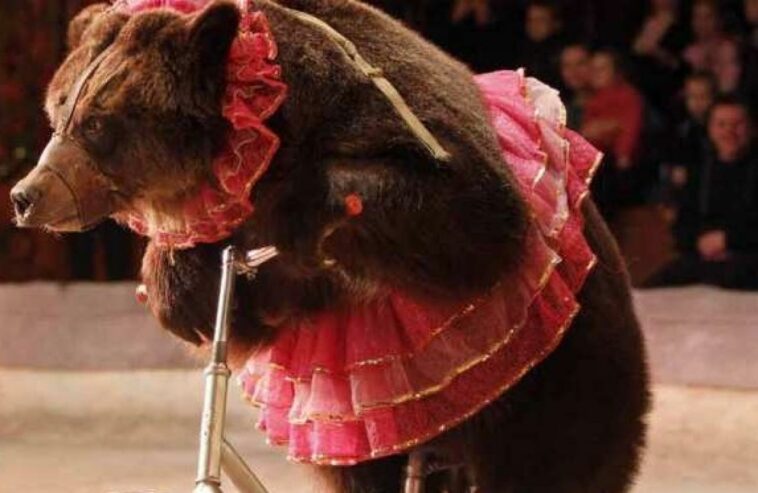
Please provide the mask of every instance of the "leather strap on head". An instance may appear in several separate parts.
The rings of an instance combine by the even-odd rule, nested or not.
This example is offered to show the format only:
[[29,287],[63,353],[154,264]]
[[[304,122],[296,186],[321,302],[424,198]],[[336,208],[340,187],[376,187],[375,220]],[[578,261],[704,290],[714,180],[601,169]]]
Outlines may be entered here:
[[63,113],[63,118],[61,128],[55,131],[56,134],[67,134],[73,117],[73,115],[87,81],[92,77],[97,69],[105,59],[109,55],[113,52],[113,47],[109,46],[98,55],[86,68],[76,81],[69,92],[67,98]]
[[111,194],[115,189],[111,180],[93,166],[89,160],[81,157],[88,154],[81,146],[79,142],[70,135],[70,127],[76,107],[81,97],[85,85],[105,59],[113,52],[112,47],[108,47],[99,54],[85,69],[69,91],[63,112],[61,124],[55,132],[40,158],[40,166],[48,170],[58,178],[68,190],[76,205],[79,222],[83,228],[89,227],[111,212]]

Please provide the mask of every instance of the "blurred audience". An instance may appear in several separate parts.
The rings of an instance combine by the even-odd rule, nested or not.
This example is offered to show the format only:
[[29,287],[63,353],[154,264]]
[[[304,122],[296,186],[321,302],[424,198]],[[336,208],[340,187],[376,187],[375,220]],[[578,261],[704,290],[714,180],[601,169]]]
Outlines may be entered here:
[[675,126],[670,147],[665,159],[662,172],[666,188],[666,205],[675,207],[686,184],[688,176],[697,165],[707,148],[708,139],[705,125],[707,116],[716,94],[716,85],[712,76],[706,72],[696,72],[686,78],[684,88],[684,115]]
[[692,8],[691,19],[691,28],[694,40],[684,49],[683,58],[693,70],[708,70],[712,68],[716,50],[725,36],[722,18],[718,0],[695,0]]
[[710,69],[716,80],[718,91],[723,94],[732,93],[743,92],[743,79],[744,73],[740,42],[736,39],[730,38],[723,38],[717,45],[713,54],[713,59]]
[[632,44],[632,53],[644,57],[648,57],[656,63],[664,67],[675,67],[679,64],[678,55],[686,40],[686,34],[680,22],[677,0],[649,0],[649,10],[640,30]]
[[591,85],[593,92],[586,104],[582,121],[581,132],[594,144],[608,155],[617,169],[624,170],[631,167],[638,152],[642,127],[644,106],[642,96],[627,80],[622,70],[620,56],[613,50],[598,50],[593,55],[591,61],[592,70]]
[[599,50],[594,53],[591,59],[591,83],[592,93],[586,102],[582,119],[581,132],[588,140],[605,153],[605,160],[593,183],[593,196],[605,218],[611,218],[619,207],[629,201],[634,194],[635,182],[632,178],[634,165],[638,156],[643,120],[643,101],[639,93],[626,79],[621,69],[619,55],[611,50]]
[[574,43],[566,46],[561,53],[560,68],[563,90],[562,96],[567,110],[567,125],[577,131],[581,126],[587,101],[592,94],[592,87],[591,83],[592,73],[590,61],[591,54],[587,46],[579,43]]
[[758,0],[744,0],[744,15],[747,26],[747,44],[750,49],[758,50]]
[[675,236],[679,256],[651,278],[647,286],[662,286],[706,283],[734,289],[758,289],[758,157],[756,153],[754,130],[748,106],[735,97],[723,96],[713,104],[706,124],[710,149],[702,155],[702,161],[690,172],[685,192],[682,197],[673,231]]
[[687,41],[687,32],[680,20],[679,0],[649,0],[647,16],[644,20],[640,29],[631,46],[632,59],[640,88],[653,103],[660,108],[665,108],[667,103],[666,95],[675,92],[680,80],[682,64],[680,54]]
[[525,37],[519,45],[516,60],[518,66],[524,67],[529,75],[539,79],[552,86],[559,87],[561,82],[559,70],[561,52],[565,43],[562,34],[562,19],[555,4],[542,0],[533,0],[526,7],[524,29]]
[[[739,131],[741,117],[758,108],[758,0],[368,0],[415,29],[470,66],[475,72],[524,67],[527,73],[560,89],[567,108],[567,126],[581,131],[607,155],[592,188],[597,203],[621,238],[624,219],[646,207],[661,222],[657,230],[666,231],[665,221],[672,221],[683,259],[669,270],[692,260],[704,279],[748,262],[745,230],[755,193],[751,180],[755,152],[751,130]],[[0,87],[0,198],[23,170],[33,164],[49,132],[39,105],[47,80],[63,54],[65,20],[92,0],[30,1],[28,9],[8,9],[0,4]],[[140,241],[111,224],[85,235],[57,237],[13,228],[5,199],[0,220],[0,280],[53,279],[119,279],[133,275]],[[707,253],[717,249],[719,238],[724,239],[726,260],[700,252],[700,242]],[[730,143],[740,142],[737,160],[730,158]],[[734,210],[742,212],[727,224],[717,223]],[[745,285],[720,278],[716,285]],[[724,191],[731,185],[738,187],[733,195]],[[734,95],[727,105],[724,94]],[[30,58],[40,63],[23,64]],[[710,111],[714,99],[720,102]]]
[[435,2],[409,1],[405,3],[420,5],[418,16],[414,24],[433,42],[456,57],[464,61],[476,72],[484,72],[515,65],[515,50],[502,48],[517,46],[520,32],[518,5],[513,2],[506,2],[495,0],[441,0]]

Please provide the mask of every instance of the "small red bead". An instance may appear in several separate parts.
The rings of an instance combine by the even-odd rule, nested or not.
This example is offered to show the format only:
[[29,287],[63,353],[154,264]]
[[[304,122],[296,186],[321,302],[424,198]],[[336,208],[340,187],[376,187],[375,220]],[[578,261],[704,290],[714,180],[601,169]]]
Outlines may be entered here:
[[344,201],[346,210],[346,213],[350,216],[356,216],[360,215],[363,211],[363,205],[362,200],[359,195],[355,193],[351,193],[345,197]]

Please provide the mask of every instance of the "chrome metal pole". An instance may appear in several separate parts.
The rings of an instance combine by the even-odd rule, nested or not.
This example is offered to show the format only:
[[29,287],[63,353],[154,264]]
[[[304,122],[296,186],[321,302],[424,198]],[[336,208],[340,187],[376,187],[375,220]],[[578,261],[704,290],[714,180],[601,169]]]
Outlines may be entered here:
[[228,441],[224,439],[222,451],[222,466],[225,473],[231,481],[241,493],[267,493],[266,489],[244,460]]
[[228,381],[231,374],[227,364],[227,350],[230,314],[234,292],[234,280],[237,273],[242,273],[253,278],[259,266],[277,256],[279,251],[273,247],[267,247],[247,252],[244,259],[238,259],[236,251],[232,246],[225,248],[222,257],[220,286],[211,356],[211,360],[205,370],[205,393],[201,426],[199,452],[195,493],[222,493],[221,484],[221,467],[241,493],[267,493],[266,489],[237,452],[224,438],[224,431],[228,386]]
[[200,442],[195,493],[221,493],[221,462],[227,399],[228,381],[231,373],[227,365],[227,344],[229,328],[229,316],[234,286],[236,254],[234,247],[229,246],[223,251],[222,268],[211,361],[205,369],[205,394],[200,434]]
[[426,473],[425,469],[426,465],[426,458],[423,452],[419,450],[413,450],[409,455],[408,460],[408,464],[406,468],[406,474],[404,488],[404,493],[423,493]]

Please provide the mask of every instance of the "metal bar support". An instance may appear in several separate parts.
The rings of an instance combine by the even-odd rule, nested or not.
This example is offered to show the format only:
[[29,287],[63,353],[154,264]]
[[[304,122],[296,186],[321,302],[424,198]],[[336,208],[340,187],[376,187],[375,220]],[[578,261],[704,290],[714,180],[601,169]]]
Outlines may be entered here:
[[[228,383],[231,373],[227,364],[227,350],[230,316],[234,291],[234,281],[237,273],[254,276],[259,266],[275,257],[279,253],[274,247],[268,247],[247,252],[244,259],[239,259],[235,247],[229,246],[223,251],[218,302],[211,354],[211,360],[205,370],[205,394],[201,424],[196,484],[193,493],[223,493],[221,486],[221,467],[240,493],[267,493],[266,489],[234,447],[225,439],[224,434],[228,387]],[[420,449],[410,452],[403,488],[404,493],[423,493],[426,471],[427,458]]]
[[404,493],[423,493],[426,473],[425,471],[426,463],[426,458],[423,452],[417,449],[412,451],[409,455],[408,460],[408,464],[406,468],[406,472],[404,488]]
[[240,493],[267,493],[267,490],[259,479],[253,472],[241,456],[228,441],[224,438],[221,458],[223,470]]
[[223,251],[220,288],[211,354],[211,360],[205,370],[205,395],[201,422],[200,441],[195,493],[221,493],[221,464],[228,385],[228,381],[231,373],[227,365],[227,344],[229,329],[229,318],[234,286],[236,255],[235,248],[230,246]]

